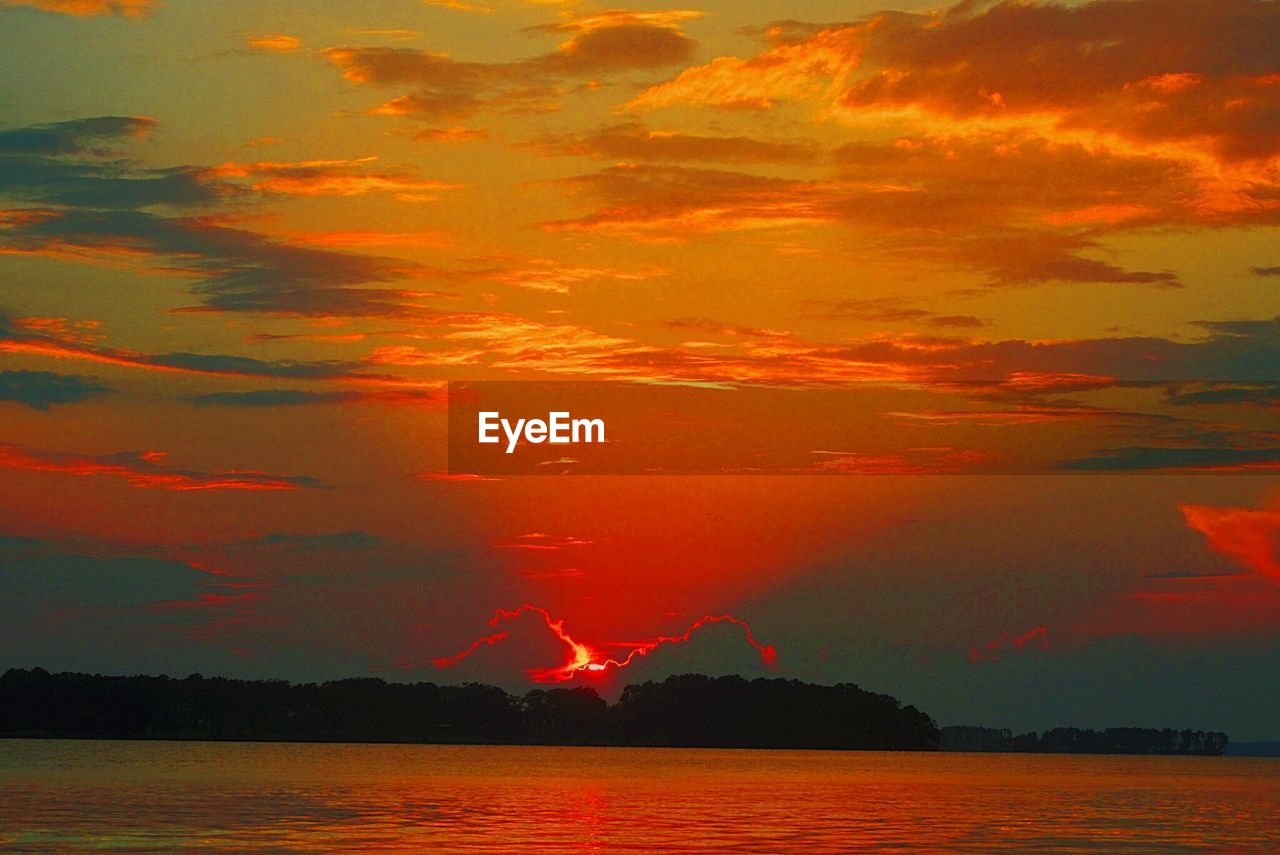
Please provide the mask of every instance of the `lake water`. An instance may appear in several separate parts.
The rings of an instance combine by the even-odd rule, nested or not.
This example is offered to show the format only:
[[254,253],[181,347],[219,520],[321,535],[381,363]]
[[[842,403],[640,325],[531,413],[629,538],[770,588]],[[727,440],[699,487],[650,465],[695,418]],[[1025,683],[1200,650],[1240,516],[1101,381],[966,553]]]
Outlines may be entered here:
[[0,740],[0,849],[7,851],[172,851],[186,849],[378,852],[559,853],[648,852],[839,853],[867,847],[988,851],[1004,848],[1035,851],[1280,850],[1280,760],[1247,758],[1135,757],[849,752]]

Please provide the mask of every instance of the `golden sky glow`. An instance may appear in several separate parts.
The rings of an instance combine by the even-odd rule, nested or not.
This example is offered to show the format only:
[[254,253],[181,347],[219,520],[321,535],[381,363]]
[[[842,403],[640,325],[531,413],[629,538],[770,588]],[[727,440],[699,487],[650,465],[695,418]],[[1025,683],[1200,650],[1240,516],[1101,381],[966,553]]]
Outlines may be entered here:
[[[5,105],[0,137],[0,519],[21,561],[163,562],[198,572],[180,621],[137,581],[111,614],[77,601],[83,638],[45,616],[9,665],[33,665],[116,639],[135,618],[170,640],[173,655],[124,656],[120,665],[295,674],[401,670],[431,677],[430,661],[458,651],[493,610],[535,603],[589,639],[643,640],[681,632],[702,614],[745,613],[793,674],[927,687],[962,712],[964,682],[989,673],[997,694],[1027,675],[1106,674],[1131,636],[1161,652],[1189,643],[1206,662],[1240,647],[1278,662],[1277,495],[1267,474],[1280,467],[1275,416],[1280,402],[1280,4],[1266,0],[1096,0],[1092,2],[816,3],[726,2],[613,8],[578,2],[0,0]],[[495,480],[443,477],[446,381],[546,379],[876,387],[890,403],[863,414],[869,440],[823,459],[846,478]],[[924,477],[1003,457],[1077,473],[1028,480]],[[759,668],[758,657],[709,643],[669,666]],[[468,660],[483,678],[511,664],[487,648]],[[546,551],[495,547],[534,534],[557,538]],[[1280,714],[1274,691],[1252,707]]]

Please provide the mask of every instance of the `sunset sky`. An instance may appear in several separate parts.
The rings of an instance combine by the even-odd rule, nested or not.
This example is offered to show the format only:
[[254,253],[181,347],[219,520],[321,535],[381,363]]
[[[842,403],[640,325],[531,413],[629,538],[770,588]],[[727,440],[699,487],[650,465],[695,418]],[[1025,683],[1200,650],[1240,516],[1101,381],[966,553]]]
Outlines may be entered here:
[[[1280,6],[1272,0],[1100,0],[1072,3],[719,0],[616,8],[569,0],[0,0],[0,667],[313,679],[480,680],[518,689],[583,655],[598,663],[643,648],[627,667],[569,675],[608,694],[626,683],[690,670],[856,683],[912,702],[945,724],[1199,727],[1227,730],[1234,739],[1280,739]],[[796,446],[813,466],[790,475],[467,477],[447,469],[445,386],[448,380],[594,380],[698,384],[728,397],[739,384],[869,394],[841,448]]]

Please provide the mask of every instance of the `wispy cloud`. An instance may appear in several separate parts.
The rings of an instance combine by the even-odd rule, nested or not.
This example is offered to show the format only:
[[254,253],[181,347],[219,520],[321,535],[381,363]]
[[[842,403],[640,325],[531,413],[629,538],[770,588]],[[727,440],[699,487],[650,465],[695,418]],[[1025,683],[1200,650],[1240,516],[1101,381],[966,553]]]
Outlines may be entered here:
[[390,389],[386,390],[368,390],[323,392],[303,390],[258,390],[239,392],[221,392],[202,394],[188,399],[195,405],[205,407],[209,406],[250,408],[369,403],[442,407],[447,403],[447,396],[442,389]]
[[282,33],[267,33],[249,36],[247,42],[249,48],[258,51],[278,53],[293,53],[302,49],[303,43],[298,37]]
[[800,164],[816,162],[821,155],[821,149],[808,140],[770,140],[741,136],[718,136],[651,130],[639,122],[633,120],[585,132],[545,135],[534,139],[528,146],[542,153],[553,155],[568,155],[603,159],[651,161],[684,161],[750,164],[761,163]]
[[250,470],[203,471],[174,467],[167,464],[165,451],[125,452],[103,455],[88,455],[40,450],[9,443],[0,443],[0,466],[17,469],[60,473],[82,477],[98,476],[120,478],[135,487],[183,491],[206,490],[290,490],[321,487],[322,482],[307,476],[284,476]]
[[24,6],[49,12],[83,17],[109,15],[119,15],[127,17],[140,17],[146,15],[158,5],[157,0],[0,0],[4,5],[17,7]]

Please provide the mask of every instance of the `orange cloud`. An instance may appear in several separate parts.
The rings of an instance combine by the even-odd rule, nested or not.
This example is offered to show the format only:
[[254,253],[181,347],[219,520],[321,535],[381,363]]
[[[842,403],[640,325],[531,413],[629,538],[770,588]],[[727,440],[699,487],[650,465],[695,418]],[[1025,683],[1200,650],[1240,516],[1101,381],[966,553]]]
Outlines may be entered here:
[[824,96],[833,99],[847,77],[860,65],[860,48],[863,26],[822,29],[803,42],[780,44],[747,61],[736,57],[720,57],[705,65],[685,69],[674,80],[648,88],[627,105],[634,109],[651,109],[681,105],[708,105],[728,108],[766,110],[782,100],[796,100]]
[[302,41],[297,37],[281,33],[272,33],[248,37],[247,43],[251,49],[262,51],[284,53],[296,52],[302,48]]
[[645,11],[623,10],[609,10],[580,17],[573,17],[558,23],[530,28],[531,32],[580,33],[588,33],[622,27],[650,27],[677,30],[683,22],[701,17],[703,12],[690,10],[663,10]]
[[490,14],[492,9],[481,5],[462,2],[462,0],[422,0],[425,4],[457,11],[478,13],[481,14]]
[[43,11],[84,17],[88,16],[119,15],[127,17],[139,17],[148,14],[156,5],[156,0],[1,0],[7,6],[28,6]]
[[424,472],[413,476],[418,480],[426,482],[461,483],[498,481],[503,480],[497,477],[466,473],[434,472]]
[[862,124],[894,118],[920,123],[938,132],[963,132],[967,129],[1025,127],[1044,134],[1099,133],[1141,145],[1175,144],[1229,161],[1272,158],[1280,153],[1274,118],[1280,108],[1280,90],[1270,83],[1280,71],[1280,58],[1269,46],[1280,40],[1280,7],[1263,0],[1135,0],[1123,3],[1097,1],[1071,5],[1010,2],[959,3],[943,13],[884,12],[852,24],[780,24],[763,31],[772,46],[752,59],[725,57],[684,71],[671,81],[650,88],[631,102],[633,108],[655,108],[683,104],[768,108],[778,100],[813,100],[847,122]]
[[545,223],[543,227],[553,230],[585,231],[653,239],[680,240],[689,235],[835,222],[838,216],[828,203],[826,184],[765,177],[729,171],[625,163],[591,174],[562,180],[559,184],[571,193],[584,193],[599,199],[604,205],[592,213],[573,219]]
[[272,194],[307,196],[351,196],[377,192],[391,192],[403,200],[414,201],[435,200],[440,192],[455,189],[460,185],[418,177],[410,172],[389,172],[367,171],[366,166],[377,158],[366,158],[357,160],[332,160],[293,162],[259,162],[245,163],[229,162],[202,170],[199,175],[206,180],[247,179],[255,191]]
[[102,339],[102,334],[98,332],[102,322],[94,320],[81,320],[75,321],[62,317],[49,318],[43,317],[24,317],[14,319],[13,324],[22,329],[58,340],[74,344],[90,345]]
[[[1247,384],[1270,372],[1280,321],[1199,323],[1209,334],[1191,341],[1149,337],[1108,337],[1053,341],[997,340],[882,335],[835,342],[808,340],[785,331],[745,327],[704,318],[674,319],[667,326],[696,331],[718,339],[666,347],[569,323],[548,324],[506,312],[428,312],[415,319],[417,327],[397,334],[432,342],[432,351],[393,346],[374,357],[425,365],[438,360],[498,370],[541,372],[603,378],[789,384],[876,382],[910,383],[998,402],[1003,409],[970,418],[1011,421],[1093,420],[1146,428],[1185,426],[1186,420],[1163,414],[1132,413],[1068,401],[1033,401],[1032,396],[1106,389],[1124,385],[1188,382],[1213,376]],[[1109,465],[1216,466],[1237,463],[1269,464],[1266,435],[1243,432],[1233,448],[1199,449],[1196,436],[1172,436],[1188,447],[1126,452]],[[964,421],[953,411],[926,411],[944,424]]]
[[814,306],[822,309],[816,316],[831,319],[849,319],[885,323],[901,323],[924,324],[936,327],[963,328],[978,328],[987,324],[982,319],[967,315],[949,315],[922,308],[910,299],[897,297],[879,298],[851,298],[836,300],[812,301]]
[[424,142],[451,144],[458,144],[488,139],[488,133],[482,129],[459,126],[452,127],[430,128],[415,131],[411,135],[413,139]]
[[957,7],[940,19],[927,15],[883,16],[864,32],[863,47],[867,70],[842,95],[838,104],[851,115],[908,109],[959,120],[1022,121],[1065,131],[1082,130],[1114,135],[1141,144],[1174,143],[1202,147],[1227,160],[1271,157],[1280,152],[1274,126],[1280,93],[1258,82],[1280,70],[1278,54],[1262,46],[1280,40],[1280,7],[1258,0],[1218,0],[1208,3],[1179,0],[1139,0],[1127,3],[1092,2],[1076,6],[1000,3],[985,7]]
[[402,345],[391,345],[376,348],[367,356],[365,361],[372,365],[409,367],[465,365],[476,364],[481,354],[471,350],[448,350],[424,351],[414,346]]
[[633,270],[625,270],[609,267],[579,267],[549,258],[498,258],[478,260],[495,262],[494,266],[475,269],[439,270],[433,274],[439,278],[460,282],[492,282],[533,291],[567,294],[575,287],[590,282],[638,282],[669,275],[669,270],[659,267],[646,267]]
[[889,142],[848,143],[836,152],[837,176],[820,180],[771,178],[744,172],[630,163],[559,181],[571,197],[594,205],[585,215],[544,224],[549,229],[595,232],[650,241],[680,241],[704,233],[813,225],[839,225],[872,239],[878,252],[986,272],[992,285],[1044,281],[1112,282],[1177,287],[1178,277],[1168,270],[1134,270],[1094,257],[1112,234],[1159,227],[1250,227],[1280,223],[1280,193],[1272,183],[1238,181],[1208,170],[1194,159],[1133,154],[1019,133],[989,133],[968,137],[908,137]]

